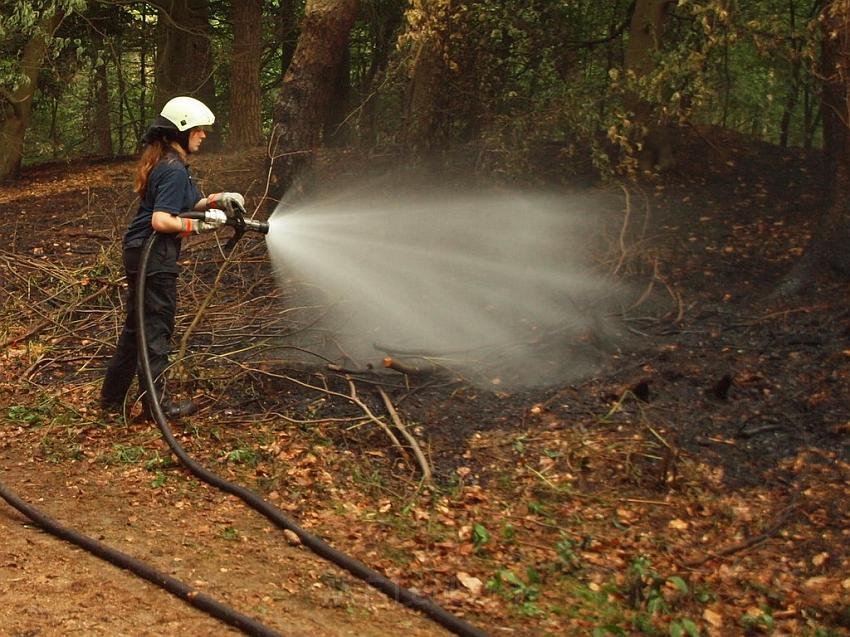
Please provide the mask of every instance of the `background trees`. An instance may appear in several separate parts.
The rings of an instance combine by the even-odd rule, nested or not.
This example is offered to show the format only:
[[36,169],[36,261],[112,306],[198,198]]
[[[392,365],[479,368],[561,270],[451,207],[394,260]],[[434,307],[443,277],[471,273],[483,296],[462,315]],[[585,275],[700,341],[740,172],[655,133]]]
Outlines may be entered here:
[[[291,0],[152,0],[148,2],[46,1],[3,0],[2,112],[3,150],[0,178],[13,176],[19,164],[82,156],[132,154],[144,127],[165,100],[178,93],[192,94],[209,103],[218,115],[216,129],[230,148],[270,143],[279,160],[274,170],[279,197],[317,146],[330,144],[389,149],[417,160],[463,155],[480,171],[526,177],[547,169],[549,176],[567,178],[576,170],[639,172],[670,168],[676,163],[675,138],[682,127],[716,126],[779,145],[822,146],[822,133],[839,134],[819,113],[824,74],[816,70],[844,25],[829,11],[844,3],[819,0],[764,0],[746,3],[725,0],[370,0],[338,2]],[[315,37],[324,28],[334,37]]]

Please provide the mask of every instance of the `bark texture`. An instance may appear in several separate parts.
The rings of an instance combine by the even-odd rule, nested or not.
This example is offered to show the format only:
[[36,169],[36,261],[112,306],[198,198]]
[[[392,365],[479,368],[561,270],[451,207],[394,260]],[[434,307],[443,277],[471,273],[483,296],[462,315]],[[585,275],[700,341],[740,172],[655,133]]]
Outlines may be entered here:
[[270,141],[271,157],[271,195],[279,199],[297,183],[311,163],[316,148],[320,144],[336,92],[335,84],[340,66],[344,63],[349,34],[358,10],[359,0],[308,0],[297,46],[288,70],[284,77],[274,112],[274,125]]
[[[667,17],[669,0],[637,0],[634,7],[625,54],[625,68],[634,74],[637,81],[654,71],[654,56],[660,50]],[[627,108],[634,113],[636,123],[644,127],[646,132],[643,141],[643,146],[638,155],[639,168],[643,171],[670,168],[674,163],[674,159],[671,135],[666,126],[658,121],[652,105],[635,92],[627,97]]]
[[821,16],[823,32],[820,73],[823,79],[821,110],[824,145],[824,200],[820,211],[813,211],[816,221],[812,238],[803,257],[778,285],[774,292],[775,296],[789,296],[810,288],[813,281],[824,271],[837,270],[845,276],[850,274],[850,129],[848,125],[850,121],[850,0],[834,0],[826,5]]
[[230,80],[230,109],[228,145],[236,147],[253,146],[261,143],[261,114],[260,71],[262,52],[261,30],[259,26],[262,21],[262,0],[244,0],[234,3],[232,8],[233,42],[231,53]]
[[6,91],[0,88],[0,149],[0,181],[18,176],[22,159],[24,137],[30,119],[33,95],[37,87],[38,75],[48,47],[47,39],[55,30],[63,18],[58,12],[50,16],[42,18],[37,33],[25,44],[20,61],[20,69],[26,80],[10,91]]
[[824,83],[822,110],[824,133],[826,200],[811,247],[814,257],[845,273],[850,273],[850,129],[847,125],[850,121],[850,0],[835,0],[826,7],[824,24],[825,34],[822,56]]
[[446,126],[447,105],[445,99],[447,81],[449,70],[446,64],[448,28],[448,4],[439,0],[417,0],[414,4],[417,11],[413,14],[418,22],[407,24],[412,36],[413,52],[411,78],[407,88],[405,122],[406,127],[405,142],[410,149],[422,155],[428,155],[438,150],[443,146],[447,135]]
[[214,102],[215,94],[209,32],[209,0],[158,0],[152,3],[159,8],[157,31],[157,55],[155,71],[156,86],[155,107],[158,112],[169,99],[179,95],[190,95],[202,101],[215,112]]

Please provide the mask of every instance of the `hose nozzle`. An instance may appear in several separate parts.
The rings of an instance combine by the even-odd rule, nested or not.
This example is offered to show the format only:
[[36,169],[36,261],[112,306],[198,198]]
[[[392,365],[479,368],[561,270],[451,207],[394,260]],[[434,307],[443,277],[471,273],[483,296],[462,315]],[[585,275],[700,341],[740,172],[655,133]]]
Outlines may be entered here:
[[269,223],[265,221],[258,220],[252,219],[244,219],[245,230],[249,230],[255,232],[266,235],[269,233]]

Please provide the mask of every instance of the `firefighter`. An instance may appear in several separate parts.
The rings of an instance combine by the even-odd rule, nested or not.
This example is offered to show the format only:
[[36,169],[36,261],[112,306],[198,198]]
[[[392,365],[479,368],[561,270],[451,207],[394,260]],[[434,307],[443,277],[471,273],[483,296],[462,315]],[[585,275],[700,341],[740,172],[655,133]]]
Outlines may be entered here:
[[[167,417],[174,418],[193,414],[197,407],[193,400],[170,401],[165,390],[165,377],[176,314],[178,265],[182,239],[191,234],[214,231],[222,227],[236,206],[244,208],[244,198],[240,193],[220,192],[203,197],[193,181],[187,160],[191,154],[198,152],[206,136],[205,128],[213,124],[215,118],[209,108],[197,99],[181,96],[169,100],[141,139],[143,147],[136,171],[134,189],[140,198],[140,205],[123,238],[123,261],[128,284],[127,315],[114,354],[108,363],[101,393],[101,407],[108,411],[121,411],[138,365],[135,287],[141,253],[146,240],[155,231],[162,234],[149,257],[145,288],[144,323],[152,374],[155,380],[156,396],[143,395],[143,414],[152,419],[151,400],[158,399]],[[204,220],[182,219],[177,214],[188,211],[205,211]]]

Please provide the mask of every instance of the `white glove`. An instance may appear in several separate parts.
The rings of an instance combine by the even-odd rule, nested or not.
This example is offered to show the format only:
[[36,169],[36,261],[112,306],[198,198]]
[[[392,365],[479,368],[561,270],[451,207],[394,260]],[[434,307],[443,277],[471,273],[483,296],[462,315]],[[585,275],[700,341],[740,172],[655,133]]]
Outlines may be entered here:
[[239,193],[229,192],[211,193],[207,198],[208,208],[219,207],[224,209],[228,216],[232,215],[235,208],[244,209],[245,204],[243,195]]
[[217,209],[212,209],[204,212],[204,220],[200,220],[188,218],[183,221],[184,225],[184,229],[180,236],[187,236],[191,233],[198,234],[217,230],[223,226],[227,221],[227,217],[224,211]]
[[227,215],[223,210],[217,209],[210,209],[204,213],[204,221],[197,220],[192,224],[192,232],[199,234],[206,232],[215,231],[224,226],[227,220]]
[[227,220],[227,215],[223,210],[212,208],[205,212],[204,219],[205,222],[213,224],[216,224],[220,226],[225,224]]

